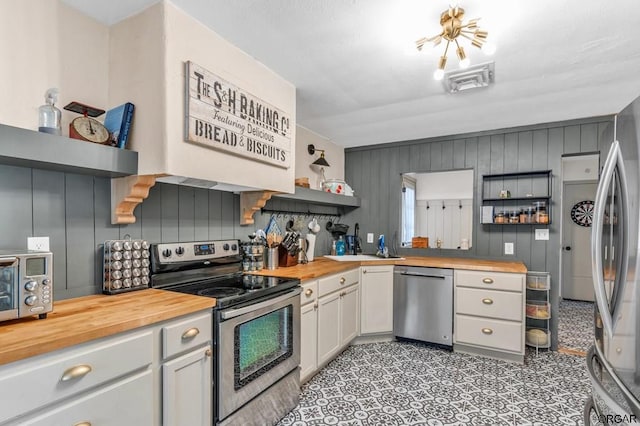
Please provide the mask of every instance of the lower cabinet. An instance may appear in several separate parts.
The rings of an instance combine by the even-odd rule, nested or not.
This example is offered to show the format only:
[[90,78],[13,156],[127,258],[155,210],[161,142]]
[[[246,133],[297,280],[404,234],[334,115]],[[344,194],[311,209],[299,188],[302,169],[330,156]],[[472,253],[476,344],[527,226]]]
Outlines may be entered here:
[[455,295],[454,350],[520,362],[524,362],[524,357],[525,279],[525,274],[456,270],[454,275]]
[[359,334],[360,317],[359,280],[359,270],[355,269],[341,274],[337,274],[314,281],[302,283],[301,306],[301,380],[305,381],[347,347]]
[[0,425],[83,425],[164,425],[212,425],[212,312],[205,311],[52,352],[0,366]]
[[393,265],[382,265],[380,266],[362,266],[360,270],[361,296],[361,335],[374,334],[392,333],[393,329]]
[[210,425],[212,417],[212,347],[208,345],[162,364],[162,389],[163,425],[168,426],[173,425],[177,426],[186,425]]
[[317,369],[318,339],[318,321],[317,280],[302,283],[301,304],[301,332],[300,377],[303,382],[313,375]]

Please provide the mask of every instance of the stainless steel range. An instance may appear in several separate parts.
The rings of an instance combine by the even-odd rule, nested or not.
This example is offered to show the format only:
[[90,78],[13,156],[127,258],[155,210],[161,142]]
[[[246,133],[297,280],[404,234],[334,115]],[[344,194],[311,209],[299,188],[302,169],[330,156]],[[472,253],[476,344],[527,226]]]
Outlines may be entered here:
[[155,244],[151,246],[151,287],[216,298],[217,302],[214,311],[214,395],[213,408],[215,425],[263,425],[274,424],[296,406],[299,398],[300,320],[299,281],[265,276],[243,275],[238,240],[183,242]]

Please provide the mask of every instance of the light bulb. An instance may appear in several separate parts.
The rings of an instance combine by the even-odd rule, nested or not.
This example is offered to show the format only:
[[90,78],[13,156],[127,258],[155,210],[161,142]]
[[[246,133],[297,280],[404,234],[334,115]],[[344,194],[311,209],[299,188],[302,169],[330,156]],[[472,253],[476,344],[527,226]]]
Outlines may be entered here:
[[459,63],[460,68],[465,69],[469,67],[470,63],[470,62],[469,58],[463,58]]
[[439,81],[443,79],[444,75],[444,70],[439,68],[434,71],[433,76],[434,79]]
[[482,47],[481,49],[484,53],[488,55],[492,55],[495,53],[496,49],[496,45],[492,43],[485,43]]

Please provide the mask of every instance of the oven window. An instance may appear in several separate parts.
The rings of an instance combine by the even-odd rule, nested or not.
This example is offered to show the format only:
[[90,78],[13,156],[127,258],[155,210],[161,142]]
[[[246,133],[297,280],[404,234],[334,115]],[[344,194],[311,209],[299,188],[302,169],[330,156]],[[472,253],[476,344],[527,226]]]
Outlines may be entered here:
[[9,263],[9,264],[0,264],[0,317],[3,311],[11,311],[17,309],[16,301],[17,297],[16,284],[17,268],[16,264]]
[[291,356],[293,352],[293,306],[289,305],[280,309],[250,320],[235,327],[235,360],[234,364],[235,374],[235,391],[252,381]]

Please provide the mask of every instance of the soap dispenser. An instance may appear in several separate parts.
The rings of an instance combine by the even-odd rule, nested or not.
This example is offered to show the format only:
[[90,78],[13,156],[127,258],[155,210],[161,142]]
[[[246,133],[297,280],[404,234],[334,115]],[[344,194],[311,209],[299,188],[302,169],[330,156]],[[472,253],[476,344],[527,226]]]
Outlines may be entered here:
[[346,244],[344,240],[342,235],[341,234],[337,242],[336,243],[336,255],[340,256],[345,255],[346,249]]

